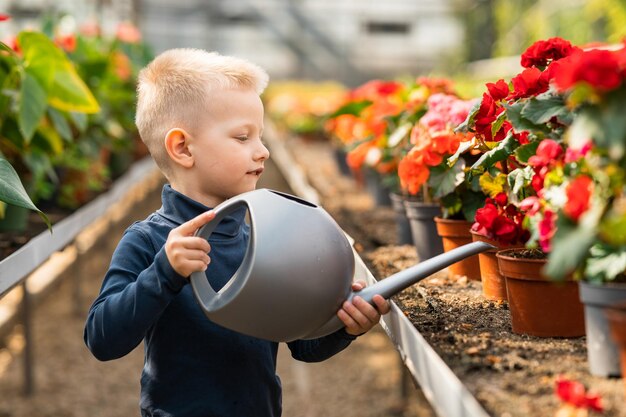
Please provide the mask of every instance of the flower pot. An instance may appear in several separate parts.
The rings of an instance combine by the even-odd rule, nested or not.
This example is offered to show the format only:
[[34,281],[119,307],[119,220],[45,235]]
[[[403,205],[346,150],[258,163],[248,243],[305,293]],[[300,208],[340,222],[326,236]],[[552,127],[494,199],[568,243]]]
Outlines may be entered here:
[[626,284],[620,283],[593,284],[581,281],[579,282],[580,298],[584,305],[588,360],[591,374],[604,377],[619,377],[621,373],[619,362],[619,351],[617,345],[610,336],[609,323],[604,310],[622,304],[626,302]]
[[404,206],[409,220],[414,244],[416,248],[418,259],[422,261],[443,253],[443,246],[442,241],[437,232],[434,218],[441,215],[441,209],[438,204],[415,201],[404,199]]
[[407,216],[404,204],[404,199],[401,195],[394,193],[390,193],[389,196],[395,215],[397,235],[397,244],[400,245],[413,244],[413,240],[411,232],[410,222]]
[[[616,344],[619,350],[619,353],[621,365],[621,375],[626,376],[626,303],[619,305],[605,310],[609,323],[610,331],[612,339]],[[624,393],[626,398],[626,378],[624,378]]]
[[512,329],[514,333],[543,337],[579,337],[585,334],[583,306],[579,299],[578,283],[572,280],[571,276],[563,282],[552,281],[541,272],[548,259],[532,259],[515,257],[515,248],[496,252],[500,274],[506,279],[507,297],[511,314]]
[[350,177],[352,176],[352,172],[346,161],[346,151],[340,148],[336,147],[333,150],[333,156],[337,166],[338,170],[342,175]]
[[506,284],[505,279],[500,275],[496,254],[498,250],[518,248],[522,246],[516,245],[504,245],[474,231],[470,231],[472,237],[472,241],[483,241],[491,244],[497,247],[498,249],[489,250],[481,253],[478,256],[481,274],[482,288],[483,296],[488,299],[498,301],[507,300]]
[[[439,217],[435,217],[437,231],[442,240],[443,247],[446,252],[458,247],[472,242],[472,237],[470,233],[471,222],[463,220],[458,220],[446,219]],[[469,280],[480,280],[481,278],[478,257],[472,256],[452,265],[448,267],[449,276],[454,277],[466,276]]]
[[391,206],[391,203],[389,195],[390,190],[382,184],[381,177],[375,170],[369,168],[365,168],[364,171],[365,182],[366,188],[368,192],[372,197],[377,207],[386,207]]

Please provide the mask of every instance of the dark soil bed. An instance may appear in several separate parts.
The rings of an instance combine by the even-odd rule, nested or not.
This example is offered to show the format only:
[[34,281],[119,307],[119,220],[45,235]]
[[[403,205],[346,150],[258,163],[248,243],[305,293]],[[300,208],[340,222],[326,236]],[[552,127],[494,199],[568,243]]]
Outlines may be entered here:
[[[487,301],[481,294],[481,283],[465,279],[450,280],[445,269],[395,296],[394,301],[489,413],[495,416],[530,417],[554,415],[560,404],[554,393],[555,378],[560,375],[579,381],[602,396],[606,416],[626,416],[626,405],[622,380],[593,377],[588,373],[585,338],[565,339],[531,337],[513,334],[511,330],[510,315],[506,302]],[[375,207],[372,200],[354,178],[341,175],[336,167],[331,148],[327,142],[287,138],[286,145],[321,195],[323,206],[356,241],[356,247],[374,275],[379,279],[418,262],[413,246],[395,246],[396,234],[393,210],[389,207]]]

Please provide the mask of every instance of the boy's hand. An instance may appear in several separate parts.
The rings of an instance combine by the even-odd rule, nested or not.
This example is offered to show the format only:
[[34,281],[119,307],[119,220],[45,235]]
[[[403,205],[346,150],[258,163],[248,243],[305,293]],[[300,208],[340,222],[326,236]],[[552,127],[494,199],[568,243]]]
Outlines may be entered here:
[[193,272],[206,270],[210,260],[208,253],[211,249],[210,245],[205,238],[194,236],[195,232],[215,217],[215,213],[211,210],[203,213],[176,228],[171,230],[165,244],[165,251],[170,264],[177,273],[184,277],[189,277]]
[[[356,336],[364,333],[368,331],[378,323],[381,315],[389,312],[390,306],[388,302],[380,295],[374,295],[373,300],[376,308],[357,295],[350,301],[345,302],[337,314],[340,319],[345,325],[345,329],[348,334]],[[359,291],[366,287],[365,282],[359,281],[352,284],[353,291]]]

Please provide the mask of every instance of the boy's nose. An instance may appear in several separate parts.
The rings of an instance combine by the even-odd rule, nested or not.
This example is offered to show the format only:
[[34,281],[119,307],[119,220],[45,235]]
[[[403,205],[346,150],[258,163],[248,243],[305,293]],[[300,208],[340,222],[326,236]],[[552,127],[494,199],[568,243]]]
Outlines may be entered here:
[[257,159],[261,160],[265,160],[269,159],[270,153],[268,148],[262,143],[260,143],[260,145],[257,151],[256,158]]

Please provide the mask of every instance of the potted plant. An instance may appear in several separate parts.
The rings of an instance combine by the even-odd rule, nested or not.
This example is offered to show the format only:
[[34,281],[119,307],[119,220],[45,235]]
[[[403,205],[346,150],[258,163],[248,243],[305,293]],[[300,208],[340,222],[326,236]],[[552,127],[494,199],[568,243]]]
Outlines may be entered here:
[[[72,140],[70,128],[78,114],[95,112],[99,110],[98,103],[76,72],[72,64],[62,50],[42,33],[25,31],[18,34],[13,45],[14,49],[5,44],[0,43],[0,76],[3,84],[4,98],[0,103],[0,136],[0,156],[14,168],[33,201],[49,197],[53,191],[52,185],[57,179],[52,166],[53,157],[62,153],[67,142]],[[11,230],[26,227],[26,218],[20,221],[2,222]]]
[[[527,67],[511,80],[511,86],[503,80],[489,85],[480,106],[468,119],[468,126],[474,130],[486,152],[472,168],[472,174],[481,176],[481,186],[492,196],[477,213],[472,236],[477,240],[490,240],[506,251],[481,255],[481,272],[483,276],[483,292],[487,298],[509,300],[513,332],[540,336],[574,337],[584,334],[582,307],[578,301],[577,285],[570,279],[563,284],[551,282],[543,272],[547,246],[537,244],[537,239],[532,239],[529,231],[533,229],[530,219],[533,198],[542,194],[547,170],[564,152],[561,144],[565,130],[572,120],[574,114],[565,104],[563,96],[550,85],[562,60],[579,51],[567,41],[557,38],[535,43],[522,54],[522,66]],[[497,259],[497,268],[492,262]]]
[[[410,195],[420,196],[419,201],[405,200],[405,208],[410,219],[414,237],[423,241],[426,233],[437,233],[442,239],[442,245],[435,246],[432,241],[440,241],[435,237],[431,238],[430,246],[421,250],[425,257],[434,256],[440,250],[450,250],[463,244],[471,242],[469,231],[475,212],[484,198],[476,182],[470,184],[465,177],[466,160],[472,161],[471,146],[467,146],[471,141],[473,135],[453,130],[465,120],[473,104],[472,100],[464,100],[452,94],[435,93],[428,98],[426,104],[427,111],[413,126],[410,133],[410,147],[399,163],[398,175],[402,189]],[[451,266],[448,270],[451,276],[466,276],[472,279],[480,279],[477,259],[472,257]]]
[[593,49],[577,52],[561,62],[555,76],[555,87],[565,95],[568,107],[577,109],[573,122],[565,137],[568,147],[568,154],[564,165],[551,170],[545,175],[553,181],[541,198],[544,208],[537,217],[544,226],[539,237],[550,242],[551,249],[546,270],[547,274],[558,279],[572,272],[580,281],[580,292],[585,308],[588,356],[591,374],[603,376],[620,376],[618,348],[609,335],[609,325],[606,320],[606,307],[620,312],[626,300],[626,236],[624,232],[626,223],[625,199],[626,181],[626,123],[622,113],[626,100],[626,48],[621,45],[610,49]]

